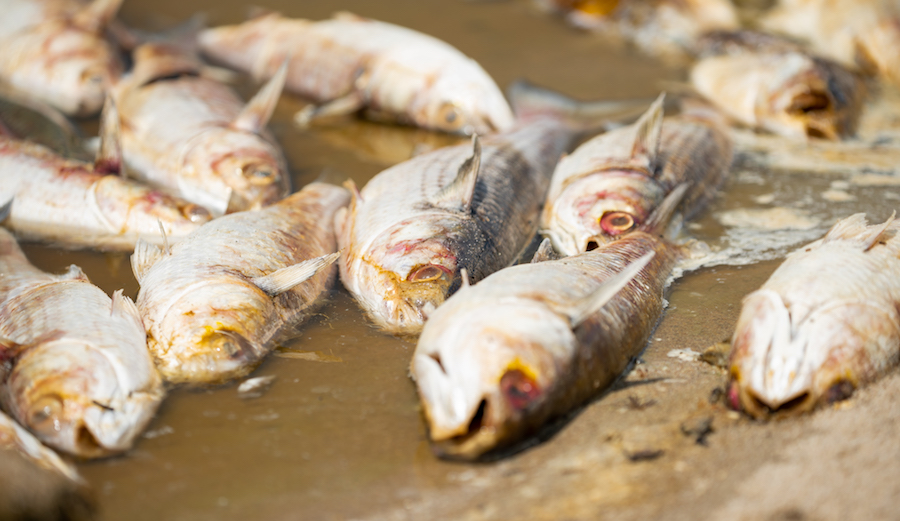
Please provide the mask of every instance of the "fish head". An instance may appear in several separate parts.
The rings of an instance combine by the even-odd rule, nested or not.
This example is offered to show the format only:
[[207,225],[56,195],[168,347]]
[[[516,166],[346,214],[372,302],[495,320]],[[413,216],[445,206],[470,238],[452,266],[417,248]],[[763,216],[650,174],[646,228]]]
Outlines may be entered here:
[[745,300],[732,341],[732,349],[728,398],[731,406],[758,418],[796,414],[811,410],[816,406],[846,399],[874,370],[876,355],[896,348],[900,333],[897,310],[873,301],[853,300],[839,300],[816,306],[787,302],[775,291],[764,289],[750,294]]
[[231,277],[218,280],[206,279],[184,288],[157,322],[148,326],[148,346],[156,359],[158,369],[166,380],[174,383],[215,384],[247,374],[259,363],[267,352],[263,336],[271,334],[271,325],[280,321],[271,297],[249,282],[236,282]]
[[105,100],[107,91],[122,74],[123,66],[118,53],[100,34],[85,30],[67,21],[59,20],[37,25],[10,44],[5,52],[17,61],[11,65],[17,73],[10,81],[19,89],[41,99],[72,116],[89,116],[99,112]]
[[160,223],[168,236],[176,238],[185,236],[213,218],[205,208],[128,181],[113,175],[107,175],[100,178],[94,185],[89,202],[92,206],[91,210],[116,233],[129,233],[144,237],[160,238]]
[[665,197],[663,189],[656,183],[645,176],[630,172],[604,172],[603,175],[594,175],[583,177],[569,184],[544,210],[544,231],[551,239],[557,251],[567,256],[589,251],[617,239],[639,227]]
[[417,96],[416,105],[421,105],[420,109],[414,111],[417,125],[447,132],[468,135],[475,134],[484,135],[507,131],[513,126],[514,118],[509,104],[491,77],[474,61],[467,59],[448,66],[437,75],[436,79]]
[[145,387],[151,391],[123,392],[133,383],[125,380],[128,371],[101,350],[81,340],[56,338],[28,348],[17,361],[7,380],[5,401],[19,421],[47,445],[80,457],[95,458],[122,452],[130,448],[134,440],[152,418],[162,397],[158,374],[153,369],[148,357],[147,363],[152,376],[152,384]]
[[553,396],[564,371],[566,359],[570,359],[577,343],[567,319],[532,301],[505,302],[503,306],[473,303],[469,298],[465,308],[454,304],[460,300],[450,299],[429,321],[419,340],[412,364],[412,373],[416,381],[434,450],[441,456],[453,459],[475,459],[487,452],[507,445],[538,429],[553,407]]
[[228,127],[214,127],[197,136],[184,156],[182,169],[187,175],[183,185],[179,187],[186,198],[203,205],[217,215],[239,211],[260,209],[285,197],[290,189],[290,178],[283,155],[278,148],[261,135]]

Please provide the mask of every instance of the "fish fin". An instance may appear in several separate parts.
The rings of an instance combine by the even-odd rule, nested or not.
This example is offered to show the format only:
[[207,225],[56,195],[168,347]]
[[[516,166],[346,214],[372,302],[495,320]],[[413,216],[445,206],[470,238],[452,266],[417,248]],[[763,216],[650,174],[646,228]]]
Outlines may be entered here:
[[356,210],[357,204],[364,204],[364,200],[359,189],[354,180],[348,178],[343,184],[344,188],[351,192],[351,199],[350,208],[351,212]]
[[142,330],[144,330],[143,322],[139,311],[132,299],[124,295],[124,289],[119,289],[114,292],[112,296],[111,307],[111,316],[118,315],[132,321]]
[[321,105],[309,104],[294,115],[295,123],[304,128],[308,127],[316,120],[347,115],[352,114],[362,109],[365,104],[362,93],[355,90],[341,97],[329,101]]
[[122,3],[122,0],[93,0],[90,4],[86,5],[77,12],[72,19],[72,23],[77,27],[91,33],[98,34],[114,19]]
[[202,72],[203,66],[196,56],[174,45],[159,43],[149,43],[139,46],[134,52],[134,67],[132,73],[132,79],[128,82],[135,87],[139,87],[160,79],[182,75],[199,76]]
[[532,258],[531,263],[536,263],[559,259],[560,257],[553,247],[550,238],[544,238],[539,247]]
[[77,281],[90,282],[87,276],[79,266],[73,264],[68,267],[66,272],[56,277],[58,281]]
[[665,93],[661,93],[648,109],[638,120],[635,124],[635,139],[632,147],[631,156],[634,160],[639,158],[647,163],[649,172],[655,173],[661,135],[664,113],[663,105],[665,100]]
[[139,285],[141,284],[146,274],[154,264],[164,257],[164,253],[161,248],[141,238],[136,242],[135,250],[130,259],[133,273]]
[[456,178],[442,189],[429,201],[436,207],[466,212],[470,209],[474,194],[480,168],[482,150],[478,136],[473,134],[472,141],[473,151],[471,156],[465,160],[459,168]]
[[637,276],[641,269],[645,267],[655,255],[655,252],[651,252],[630,263],[620,272],[607,280],[595,291],[576,303],[568,313],[572,327],[576,327],[607,304],[615,295]]
[[161,220],[157,218],[158,227],[159,227],[163,242],[163,251],[166,256],[171,255],[171,251],[166,231]]
[[270,119],[280,98],[287,76],[289,58],[285,58],[276,72],[268,81],[246,105],[230,126],[235,129],[257,134],[263,130]]
[[470,287],[471,285],[468,274],[468,270],[464,268],[460,269],[461,283],[460,290]]
[[868,250],[873,246],[881,239],[883,234],[889,229],[894,222],[896,215],[895,211],[883,224],[876,226],[867,226],[867,221],[864,213],[858,213],[837,222],[826,234],[821,243],[839,240],[843,240],[858,243],[864,252]]
[[121,145],[120,120],[117,106],[112,96],[107,96],[101,115],[100,133],[100,142],[94,162],[94,171],[103,174],[117,174],[124,178],[127,178]]
[[309,279],[322,270],[328,267],[338,259],[341,253],[339,251],[282,268],[268,275],[251,278],[251,282],[270,296],[274,297],[288,290]]
[[689,186],[688,183],[681,183],[672,190],[644,222],[640,226],[639,230],[655,235],[663,235],[666,231]]
[[4,221],[10,217],[13,207],[14,197],[10,197],[10,198],[7,202],[0,205],[0,222]]

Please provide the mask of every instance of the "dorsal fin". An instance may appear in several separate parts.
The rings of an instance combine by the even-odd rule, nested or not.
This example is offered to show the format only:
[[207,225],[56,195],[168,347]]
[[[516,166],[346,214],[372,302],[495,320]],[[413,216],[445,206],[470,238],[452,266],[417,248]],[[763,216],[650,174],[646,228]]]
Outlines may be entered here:
[[473,151],[471,156],[465,160],[459,168],[456,178],[442,189],[430,202],[435,206],[447,209],[455,210],[468,211],[471,206],[481,162],[481,145],[477,135],[473,135],[472,141]]
[[71,22],[79,28],[91,33],[98,34],[104,29],[116,15],[122,3],[122,0],[93,0],[90,4],[86,5],[75,14]]
[[100,142],[94,164],[94,171],[103,174],[117,174],[124,178],[128,177],[124,165],[121,145],[119,116],[116,104],[112,96],[107,96],[101,115],[100,136]]
[[194,56],[175,46],[161,43],[149,43],[139,46],[134,52],[134,67],[130,84],[134,87],[139,87],[159,79],[181,75],[200,75],[202,71],[202,63]]
[[328,267],[339,258],[341,252],[336,252],[298,263],[278,270],[268,275],[252,278],[251,282],[270,296],[274,297],[288,290],[309,279],[322,270]]
[[837,222],[826,234],[822,241],[824,243],[839,240],[844,240],[857,243],[866,252],[879,241],[884,233],[890,228],[894,221],[897,213],[893,212],[891,216],[883,224],[876,226],[867,226],[867,221],[864,213],[858,213]]
[[154,264],[164,257],[164,252],[157,246],[148,242],[141,238],[136,242],[135,250],[130,259],[133,273],[140,286],[146,274]]
[[650,252],[627,265],[622,271],[608,279],[595,291],[574,304],[567,312],[569,316],[572,327],[576,327],[589,317],[598,311],[605,305],[623,288],[637,276],[641,269],[645,267],[655,255],[655,252]]
[[532,258],[531,263],[536,263],[559,259],[560,257],[553,247],[550,238],[544,238],[539,247]]
[[232,128],[258,134],[263,130],[273,114],[283,89],[287,75],[289,58],[285,58],[277,71],[247,104],[231,124]]
[[681,183],[673,189],[640,227],[640,230],[650,234],[662,236],[668,227],[676,210],[681,202],[689,186],[688,183]]
[[661,135],[664,112],[663,107],[666,93],[661,93],[634,125],[635,129],[635,136],[631,154],[632,159],[642,159],[642,164],[645,160],[649,171],[655,173]]
[[111,307],[111,316],[119,316],[134,323],[143,332],[144,328],[140,313],[132,299],[124,295],[124,289],[119,289],[114,292],[112,296]]

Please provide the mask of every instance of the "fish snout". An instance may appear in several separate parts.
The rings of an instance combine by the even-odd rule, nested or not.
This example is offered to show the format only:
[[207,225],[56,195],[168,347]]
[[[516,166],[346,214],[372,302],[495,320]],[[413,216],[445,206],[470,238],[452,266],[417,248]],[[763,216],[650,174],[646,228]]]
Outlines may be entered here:
[[261,349],[257,349],[251,341],[239,333],[229,330],[219,329],[206,334],[191,349],[179,350],[170,348],[169,353],[175,356],[167,356],[158,367],[166,380],[173,383],[214,384],[238,377],[250,372],[262,358]]

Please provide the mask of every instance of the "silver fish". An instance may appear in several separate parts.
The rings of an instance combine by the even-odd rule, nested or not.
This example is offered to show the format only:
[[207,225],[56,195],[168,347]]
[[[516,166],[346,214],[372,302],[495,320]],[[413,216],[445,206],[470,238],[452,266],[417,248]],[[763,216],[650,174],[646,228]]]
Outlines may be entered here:
[[0,450],[8,450],[15,451],[38,466],[56,473],[75,482],[83,481],[73,466],[65,462],[52,450],[43,445],[40,441],[6,415],[0,412]]
[[286,89],[326,105],[307,109],[298,115],[301,123],[320,116],[352,113],[365,108],[401,122],[441,131],[470,134],[483,134],[509,130],[514,123],[511,109],[493,80],[477,63],[443,41],[407,28],[339,12],[333,19],[316,22],[270,14],[236,25],[205,30],[199,37],[200,47],[207,56],[260,78],[270,77],[285,59],[290,60]]
[[472,286],[464,286],[430,317],[419,339],[411,366],[435,452],[444,458],[475,459],[488,452],[507,447],[536,432],[551,419],[567,413],[612,383],[644,348],[664,309],[664,291],[673,268],[682,254],[681,249],[656,234],[668,224],[668,217],[684,190],[684,186],[672,194],[657,213],[640,228],[595,250],[565,258],[518,265],[500,271]]
[[679,116],[663,119],[663,100],[662,95],[635,124],[602,134],[586,142],[561,160],[555,170],[541,220],[541,232],[551,239],[556,250],[565,255],[572,255],[589,250],[615,239],[641,225],[676,186],[686,183],[689,189],[682,202],[683,217],[689,218],[701,210],[714,195],[726,177],[732,156],[731,143],[726,131],[713,111],[700,108],[686,111]]
[[259,208],[282,198],[290,192],[290,178],[281,149],[265,129],[279,98],[284,79],[284,70],[274,78],[245,106],[230,87],[201,75],[202,67],[199,61],[172,46],[152,43],[140,46],[135,52],[134,70],[116,85],[111,93],[118,105],[122,121],[122,139],[125,162],[137,177],[154,185],[165,188],[182,198],[205,207],[217,216],[230,212]]
[[857,214],[837,222],[823,238],[793,252],[761,288],[744,298],[742,311],[733,335],[728,398],[734,408],[760,418],[804,412],[822,404],[845,399],[857,388],[873,381],[900,362],[900,222],[890,219],[879,225],[867,226],[864,214]]
[[805,140],[809,137],[832,139],[846,138],[854,134],[867,90],[856,75],[838,63],[814,56],[796,44],[771,35],[746,31],[734,32],[715,32],[705,35],[698,44],[700,58],[691,69],[690,76],[693,87],[725,113],[742,124],[792,138]]
[[158,244],[163,242],[161,228],[176,241],[212,218],[205,209],[122,177],[121,156],[118,146],[118,122],[114,107],[111,103],[104,115],[100,150],[94,165],[61,157],[42,146],[0,135],[0,203],[11,204],[0,217],[0,222],[20,237],[47,242],[70,248],[96,248],[106,250],[132,250],[140,237]]
[[122,65],[118,50],[103,34],[105,27],[115,16],[122,0],[93,0],[89,5],[76,0],[1,0],[0,5],[0,49],[0,79],[17,89],[56,107],[69,115],[84,116],[95,114],[101,109],[109,87],[122,73]]
[[118,291],[111,298],[89,281],[79,268],[73,265],[66,274],[57,276],[42,272],[29,263],[10,234],[0,228],[0,358],[5,362],[0,371],[0,402],[5,410],[46,444],[79,457],[92,458],[127,451],[154,414],[164,394],[161,380],[146,349],[146,337],[137,308],[131,300]]
[[141,287],[137,300],[149,338],[149,347],[163,376],[172,383],[216,383],[241,376],[249,372],[284,338],[309,316],[317,301],[333,282],[336,270],[330,265],[337,257],[332,223],[335,211],[347,204],[350,195],[343,188],[314,182],[284,200],[258,211],[236,213],[212,221],[166,251],[146,243],[139,243],[132,258],[133,271]]

